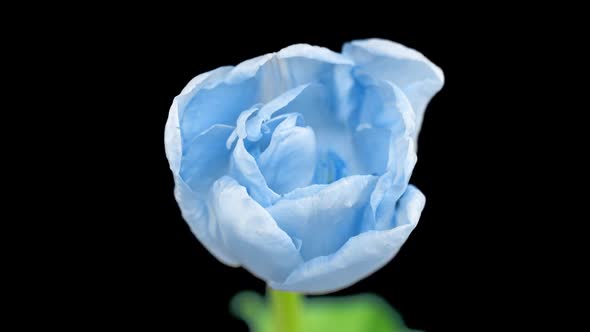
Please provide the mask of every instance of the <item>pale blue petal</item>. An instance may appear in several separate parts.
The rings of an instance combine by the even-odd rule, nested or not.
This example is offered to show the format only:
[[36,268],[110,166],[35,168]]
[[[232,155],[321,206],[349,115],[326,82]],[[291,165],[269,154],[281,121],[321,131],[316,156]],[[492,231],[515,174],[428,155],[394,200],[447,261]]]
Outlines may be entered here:
[[255,141],[259,140],[262,136],[261,128],[263,123],[271,118],[274,113],[284,108],[301,94],[301,92],[307,88],[310,84],[303,84],[287,91],[262,106],[255,116],[247,120],[246,129],[248,140]]
[[417,159],[414,146],[414,140],[408,136],[403,136],[392,141],[391,145],[388,171],[380,177],[371,195],[369,207],[365,210],[365,216],[363,222],[362,231],[373,230],[382,230],[391,228],[394,221],[393,217],[397,201],[406,191],[413,169]]
[[430,100],[442,87],[444,83],[444,76],[442,70],[417,51],[391,41],[379,39],[356,40],[344,45],[343,54],[353,58],[356,64],[355,73],[361,74],[365,73],[377,79],[387,80],[393,82],[403,90],[411,103],[416,114],[416,122],[418,130],[422,122],[425,109]]
[[240,113],[237,119],[236,130],[232,134],[227,141],[226,146],[229,150],[237,137],[244,139],[248,137],[248,140],[254,142],[260,140],[263,136],[265,132],[270,131],[268,126],[264,126],[271,118],[274,113],[280,111],[300,95],[301,93],[309,84],[304,84],[283,93],[265,104],[259,103]]
[[334,86],[335,72],[341,68],[352,69],[353,61],[349,58],[325,48],[303,44],[297,44],[288,47],[278,52],[261,71],[260,81],[261,85],[261,100],[266,101],[270,100],[288,90],[300,85],[314,82]]
[[253,156],[245,148],[243,139],[238,139],[230,159],[229,175],[239,182],[242,185],[246,187],[251,197],[257,202],[264,207],[269,206],[281,196],[270,189]]
[[363,166],[362,168],[365,173],[370,174],[382,174],[385,172],[388,162],[390,145],[392,138],[392,132],[388,129],[367,127],[358,129],[355,133],[354,140],[354,144],[359,161]]
[[385,229],[390,227],[392,213],[395,203],[406,190],[415,165],[417,160],[416,152],[414,140],[408,136],[404,136],[394,140],[391,144],[390,155],[388,167],[388,171],[381,177],[371,198],[372,211],[375,223],[372,229]]
[[226,147],[229,151],[235,141],[238,137],[242,139],[246,138],[247,134],[246,127],[246,123],[249,117],[260,109],[261,104],[256,104],[250,108],[240,113],[238,117],[236,127],[229,137],[226,142]]
[[185,145],[188,142],[203,131],[215,124],[235,125],[239,114],[257,103],[257,89],[258,85],[256,79],[250,79],[237,84],[229,84],[222,82],[215,86],[209,89],[203,88],[189,94],[177,97],[180,111],[180,127],[182,135],[182,140]]
[[199,192],[206,192],[212,183],[220,177],[227,174],[231,152],[225,148],[225,143],[229,136],[233,132],[234,127],[223,125],[214,125],[196,137],[186,145],[185,151],[182,160],[179,175],[192,190]]
[[[279,124],[283,122],[287,118],[295,116],[297,118],[296,123],[299,127],[305,125],[302,114],[298,113],[288,113],[275,116],[262,124],[262,131],[263,135],[258,141],[254,142],[247,140],[246,143],[249,143],[253,148],[257,149],[260,153],[254,158],[257,158],[261,152],[267,148],[271,141],[272,135]],[[251,149],[250,151],[252,154],[253,152]]]
[[309,127],[302,127],[296,126],[298,114],[292,114],[280,123],[275,129],[268,147],[264,150],[258,159],[258,165],[268,184],[271,189],[280,194],[289,192],[297,188],[304,187],[310,184],[314,175],[317,154],[315,136],[313,130]]
[[349,58],[333,51],[327,48],[305,44],[294,44],[282,49],[278,53],[278,57],[283,59],[298,58],[303,58],[311,60],[316,60],[324,63],[346,65],[354,65],[353,61]]
[[175,98],[169,111],[169,114],[165,128],[165,147],[166,155],[169,161],[171,169],[174,174],[178,174],[182,156],[182,142],[181,137],[180,122],[179,122],[181,110],[179,106],[179,101],[194,91],[198,90],[205,85],[209,84],[213,84],[220,81],[228,71],[230,71],[232,67],[221,67],[214,70],[198,75],[190,81],[182,91],[180,95]]
[[[382,174],[389,170],[392,160],[399,160],[399,144],[406,145],[403,139],[405,137],[413,137],[416,128],[415,115],[411,105],[402,90],[388,81],[370,79],[361,83],[366,89],[364,98],[356,118],[356,124],[357,128],[354,134],[354,144],[357,156],[361,166],[362,172],[370,174]],[[400,154],[405,156],[406,152]]]
[[209,201],[211,212],[214,216],[219,228],[223,245],[229,250],[241,265],[260,278],[267,280],[282,281],[294,268],[303,262],[292,239],[282,230],[278,226],[269,213],[249,196],[245,187],[241,186],[232,178],[224,176],[213,184]]
[[300,239],[302,243],[300,251],[303,258],[308,260],[318,256],[327,255],[335,252],[352,236],[358,234],[362,225],[364,210],[377,180],[375,176],[365,175],[367,176],[352,176],[341,179],[325,187],[316,187],[319,191],[308,191],[312,195],[307,196],[297,195],[292,199],[283,198],[267,209],[276,221],[278,225],[292,237]]
[[294,200],[305,197],[314,195],[328,186],[329,185],[323,184],[315,184],[306,187],[300,188],[298,188],[286,194],[284,194],[282,198],[288,200]]
[[369,231],[350,238],[337,252],[331,255],[317,257],[304,263],[291,273],[284,282],[272,282],[268,285],[275,289],[316,294],[327,293],[341,289],[353,284],[374,272],[391,260],[399,250],[417,223],[425,203],[425,199],[422,193],[411,185],[398,203],[395,215],[394,228],[380,231]]
[[376,80],[368,76],[360,76],[360,83],[365,91],[354,124],[355,127],[375,127],[379,128],[390,129],[394,135],[398,136],[403,135],[413,135],[416,129],[416,115],[409,100],[403,91],[392,82],[381,80]]
[[334,70],[334,84],[332,88],[333,98],[332,106],[336,114],[336,120],[342,123],[348,123],[351,113],[358,107],[359,99],[363,94],[363,92],[356,83],[353,75],[353,71],[350,67],[342,66],[337,66]]
[[205,195],[193,191],[179,176],[175,176],[175,196],[181,211],[183,217],[189,226],[192,232],[205,247],[209,251],[218,259],[225,264],[235,267],[239,266],[237,259],[228,248],[223,245],[220,239],[219,228],[214,216],[210,215],[206,204],[207,198]]

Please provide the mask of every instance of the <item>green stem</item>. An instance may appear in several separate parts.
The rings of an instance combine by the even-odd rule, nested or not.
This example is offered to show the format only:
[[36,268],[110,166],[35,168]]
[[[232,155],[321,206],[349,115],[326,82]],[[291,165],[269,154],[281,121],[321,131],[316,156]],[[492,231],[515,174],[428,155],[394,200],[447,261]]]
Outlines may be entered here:
[[271,303],[274,332],[302,332],[301,323],[301,318],[303,303],[303,298],[301,294],[297,293],[280,291],[269,288]]

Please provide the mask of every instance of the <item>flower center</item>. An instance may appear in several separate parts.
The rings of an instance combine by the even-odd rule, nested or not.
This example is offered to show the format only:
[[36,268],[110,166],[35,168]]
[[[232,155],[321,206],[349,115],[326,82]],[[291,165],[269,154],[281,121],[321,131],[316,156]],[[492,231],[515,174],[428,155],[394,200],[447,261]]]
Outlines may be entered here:
[[338,155],[338,154],[330,150],[328,150],[322,153],[320,151],[318,155],[317,163],[313,182],[316,184],[328,184],[338,180],[348,175],[348,171],[345,162]]

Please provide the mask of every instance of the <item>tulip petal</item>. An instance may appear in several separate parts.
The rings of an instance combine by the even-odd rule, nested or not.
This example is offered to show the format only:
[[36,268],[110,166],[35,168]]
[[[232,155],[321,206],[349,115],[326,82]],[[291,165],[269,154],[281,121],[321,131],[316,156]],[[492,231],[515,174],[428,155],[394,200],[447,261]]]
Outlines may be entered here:
[[401,196],[406,192],[412,172],[417,160],[414,144],[414,140],[409,136],[405,136],[395,140],[391,144],[390,153],[390,157],[388,165],[388,171],[383,175],[380,178],[371,197],[370,209],[367,209],[364,223],[364,229],[370,229],[381,230],[390,228],[391,225],[396,203]]
[[390,129],[394,135],[398,136],[405,135],[412,135],[416,129],[416,115],[409,100],[403,91],[391,81],[377,80],[364,76],[359,77],[365,93],[360,105],[358,114],[353,125],[356,127],[370,127]]
[[417,159],[414,146],[414,140],[408,136],[391,139],[387,172],[380,177],[371,195],[370,203],[365,212],[365,216],[361,228],[361,232],[372,230],[382,230],[391,228],[396,204],[398,200],[406,190],[415,164]]
[[270,189],[253,156],[245,148],[243,139],[238,139],[230,159],[229,175],[239,182],[239,183],[247,188],[248,192],[255,201],[265,207],[270,205],[277,200],[280,196],[271,189]]
[[[444,83],[444,76],[442,70],[417,51],[391,41],[380,39],[353,40],[343,46],[343,54],[355,60],[355,73],[365,73],[376,79],[388,80],[394,83],[402,89],[411,103],[416,114],[416,122],[418,130],[422,123],[424,112],[429,101],[442,87]],[[414,137],[418,135],[416,130]]]
[[299,126],[303,126],[304,124],[303,116],[299,113],[289,113],[276,116],[263,123],[262,130],[263,135],[258,141],[254,142],[246,139],[245,144],[249,145],[251,149],[249,150],[252,155],[257,159],[263,151],[268,147],[272,138],[272,135],[277,127],[286,119],[292,117],[296,117],[295,123]]
[[[278,52],[278,57],[284,59],[293,59],[297,58],[311,60],[316,60],[323,63],[338,65],[354,65],[353,61],[349,58],[341,54],[335,52],[327,48],[323,47],[300,43],[301,44],[295,44],[284,48]],[[310,75],[310,72],[303,72],[302,75]],[[313,74],[311,78],[316,77]]]
[[220,241],[219,228],[215,220],[209,213],[206,204],[206,197],[199,193],[193,191],[179,176],[175,176],[175,196],[181,211],[183,217],[189,226],[192,232],[205,247],[209,251],[218,259],[225,264],[231,266],[235,267],[239,266],[237,259]]
[[375,174],[383,174],[392,167],[392,162],[402,160],[399,156],[406,156],[410,152],[406,146],[408,144],[403,137],[413,137],[416,128],[415,117],[412,107],[402,90],[390,82],[386,81],[369,79],[368,82],[363,82],[366,92],[357,116],[356,123],[357,129],[354,134],[355,149],[364,173]]
[[298,188],[290,192],[283,195],[282,199],[294,200],[317,194],[320,191],[327,187],[329,185],[323,184],[316,184],[301,188]]
[[249,119],[246,124],[246,130],[249,141],[258,141],[262,136],[261,128],[263,123],[271,118],[272,115],[276,112],[283,109],[299,96],[310,84],[304,84],[298,86],[283,93],[262,106],[255,116]]
[[192,141],[187,144],[181,164],[179,175],[190,188],[197,192],[207,192],[211,184],[220,177],[227,174],[231,153],[225,148],[225,143],[229,136],[233,132],[234,127],[223,125],[215,125],[194,138]]
[[231,134],[228,138],[226,142],[226,147],[229,151],[235,141],[238,137],[242,139],[246,138],[247,134],[246,129],[246,122],[250,116],[259,110],[261,104],[257,104],[246,110],[241,112],[238,117],[235,130]]
[[289,192],[297,188],[304,187],[310,184],[314,175],[316,160],[316,144],[314,132],[310,127],[302,127],[296,126],[298,114],[292,114],[277,126],[272,135],[270,143],[257,160],[259,167],[267,182],[270,188],[280,194]]
[[199,89],[203,86],[209,84],[214,84],[214,82],[218,82],[233,67],[221,67],[214,70],[199,75],[192,79],[182,91],[180,95],[175,98],[169,111],[169,115],[165,127],[165,147],[166,155],[169,161],[171,169],[174,174],[178,174],[182,156],[182,145],[180,125],[179,119],[180,115],[179,99],[182,99],[185,95],[189,94],[193,91]]
[[309,196],[297,195],[291,195],[291,199],[283,198],[267,209],[276,221],[278,225],[292,237],[300,239],[302,242],[300,251],[303,258],[308,260],[318,256],[333,254],[352,236],[358,234],[362,225],[364,210],[377,180],[375,176],[366,175],[364,176],[351,176],[343,178],[324,187],[315,186],[318,191],[312,190],[308,191]]
[[363,128],[356,131],[354,137],[354,142],[357,158],[363,166],[362,168],[364,173],[373,174],[382,174],[385,172],[389,158],[390,144],[392,135],[391,130],[379,128]]
[[222,82],[212,88],[206,89],[200,89],[191,93],[177,97],[180,111],[179,116],[183,144],[187,144],[193,137],[197,136],[203,131],[216,124],[235,125],[237,118],[242,111],[257,103],[257,83],[255,79],[250,79],[238,84],[229,84]]
[[271,282],[269,286],[275,289],[317,294],[331,292],[348,286],[364,278],[380,268],[392,259],[399,250],[417,223],[425,202],[423,194],[411,185],[397,204],[394,224],[394,228],[387,230],[365,232],[351,238],[335,253],[331,255],[317,257],[306,262],[290,274],[284,282]]
[[244,267],[257,276],[265,280],[282,280],[297,266],[301,264],[302,260],[292,239],[282,230],[278,226],[269,213],[249,196],[245,188],[232,178],[224,176],[213,184],[209,200],[210,207],[219,228],[222,242]]

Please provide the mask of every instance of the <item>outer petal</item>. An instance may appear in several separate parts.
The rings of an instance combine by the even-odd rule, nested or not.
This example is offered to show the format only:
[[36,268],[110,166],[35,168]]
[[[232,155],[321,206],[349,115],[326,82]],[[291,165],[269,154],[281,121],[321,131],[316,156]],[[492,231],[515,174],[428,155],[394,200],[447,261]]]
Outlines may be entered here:
[[194,87],[177,97],[179,113],[180,127],[183,142],[189,141],[194,137],[211,126],[217,124],[235,125],[236,120],[240,112],[259,102],[259,80],[257,76],[263,66],[272,58],[272,53],[245,61],[234,67],[230,67],[218,75],[214,81],[210,79]]
[[431,62],[419,52],[388,40],[379,39],[356,40],[344,45],[342,53],[354,59],[357,65],[356,72],[361,73],[366,73],[375,78],[391,81],[401,88],[408,97],[416,113],[418,130],[421,125],[425,109],[430,100],[442,87],[444,83],[444,76],[442,70]]
[[235,267],[239,266],[237,259],[223,244],[220,237],[219,228],[216,222],[214,215],[210,215],[206,204],[206,197],[196,192],[192,191],[188,185],[178,176],[175,176],[175,197],[179,205],[183,217],[189,226],[192,232],[203,245],[218,259],[225,264]]
[[175,175],[179,172],[182,155],[182,146],[180,124],[179,120],[180,116],[179,99],[181,99],[192,91],[197,90],[206,85],[219,83],[223,78],[226,73],[230,71],[232,67],[221,67],[212,71],[201,74],[192,79],[182,91],[179,96],[175,98],[169,111],[169,114],[165,128],[165,146],[166,154],[170,164],[171,169]]
[[305,44],[295,44],[283,49],[277,53],[275,58],[271,61],[272,69],[263,73],[261,82],[263,86],[263,95],[277,95],[276,91],[284,91],[298,85],[316,82],[330,86],[333,86],[335,82],[335,75],[341,68],[349,71],[354,63],[351,59],[347,57],[322,47],[312,46]]
[[398,157],[393,160],[390,170],[380,177],[371,196],[370,205],[365,212],[365,216],[363,223],[362,231],[371,230],[381,230],[388,229],[392,227],[394,212],[399,198],[406,192],[411,174],[416,161],[416,156],[414,150],[412,138],[406,137],[395,143],[395,154]]
[[318,257],[306,262],[289,275],[285,282],[271,282],[270,286],[276,289],[317,294],[331,292],[348,286],[364,278],[380,268],[393,258],[399,250],[417,223],[425,202],[424,195],[411,185],[399,201],[395,217],[395,227],[389,230],[365,232],[352,238],[335,253],[331,255]]
[[389,129],[397,136],[414,134],[416,127],[416,114],[410,102],[405,94],[400,88],[390,81],[376,80],[369,76],[360,76],[359,80],[362,85],[365,92],[357,114],[353,123],[357,127],[371,127]]
[[278,225],[292,237],[301,240],[301,255],[306,260],[319,256],[332,254],[338,250],[350,237],[358,234],[362,225],[364,209],[368,202],[377,179],[375,176],[367,175],[363,176],[352,176],[341,179],[327,186],[314,186],[312,190],[306,190],[300,189],[298,194],[290,194],[289,199],[285,197],[274,205],[267,208],[276,221]]
[[225,146],[225,142],[234,129],[234,127],[223,125],[215,125],[210,128],[199,135],[187,144],[181,164],[179,175],[195,192],[207,192],[212,183],[220,177],[227,174],[231,152]]
[[220,231],[224,246],[233,254],[242,265],[252,273],[262,279],[269,280],[281,281],[297,266],[301,264],[302,260],[291,238],[282,230],[278,226],[269,213],[251,198],[248,194],[245,187],[241,186],[233,179],[226,176],[215,182],[212,188],[209,202],[211,211],[214,215]]
[[[357,128],[355,132],[355,148],[366,173],[377,174],[383,174],[387,172],[392,172],[407,184],[416,160],[415,145],[408,139],[413,137],[416,127],[415,114],[410,103],[401,89],[387,81],[375,81],[370,78],[370,82],[363,82],[366,86],[366,94],[357,116]],[[405,186],[400,193],[404,192]]]
[[[199,75],[190,81],[177,98],[175,98],[171,107],[165,129],[165,143],[166,155],[169,161],[171,169],[174,175],[175,187],[175,196],[183,217],[193,233],[205,247],[218,259],[225,264],[236,267],[240,265],[236,259],[219,241],[218,229],[215,222],[211,220],[207,207],[204,187],[208,187],[224,168],[219,169],[203,168],[205,165],[199,154],[209,152],[210,144],[217,145],[217,139],[232,131],[230,126],[212,126],[199,137],[194,139],[194,143],[188,150],[188,156],[183,156],[181,134],[179,119],[180,113],[179,100],[188,94],[205,86],[218,84],[232,68],[230,67],[221,67],[215,70]],[[196,168],[186,174],[198,191],[193,191],[180,175],[183,159]],[[221,159],[226,159],[229,152],[216,148],[214,152],[204,158],[217,165],[222,164]],[[198,182],[193,176],[194,172],[200,173],[201,178]]]

